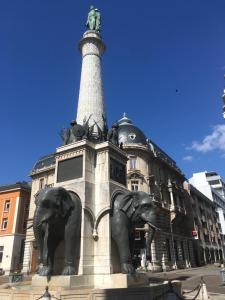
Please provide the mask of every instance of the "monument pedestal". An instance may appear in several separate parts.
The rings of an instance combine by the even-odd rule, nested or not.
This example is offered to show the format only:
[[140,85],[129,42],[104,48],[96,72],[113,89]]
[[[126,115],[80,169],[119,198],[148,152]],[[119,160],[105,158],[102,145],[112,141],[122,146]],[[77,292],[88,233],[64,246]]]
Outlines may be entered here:
[[[118,192],[123,193],[127,191],[126,184],[126,168],[127,156],[120,148],[108,142],[104,142],[96,144],[86,140],[82,140],[74,143],[57,148],[56,155],[56,160],[55,187],[63,187],[68,191],[75,194],[79,197],[82,206],[80,255],[78,275],[99,275],[116,273],[114,260],[116,260],[111,250],[111,238],[110,211],[114,197]],[[54,269],[54,274],[62,274]],[[55,259],[55,265],[60,264]]]
[[61,290],[73,289],[90,288],[122,288],[148,286],[148,279],[146,275],[141,273],[130,275],[118,273],[119,274],[106,274],[84,275],[62,276],[52,276],[50,280],[48,281],[47,277],[43,276],[36,275],[32,277],[32,287],[36,289],[43,290],[48,285],[50,289],[56,290],[60,287]]

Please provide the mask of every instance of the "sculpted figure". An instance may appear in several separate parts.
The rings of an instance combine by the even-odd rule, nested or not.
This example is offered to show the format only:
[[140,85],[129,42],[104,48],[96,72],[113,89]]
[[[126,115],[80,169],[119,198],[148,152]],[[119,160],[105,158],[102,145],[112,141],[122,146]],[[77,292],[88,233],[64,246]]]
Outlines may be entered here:
[[74,119],[71,123],[71,127],[72,126],[70,130],[71,130],[71,136],[73,136],[73,141],[78,141],[82,140],[86,133],[84,127],[82,125],[78,124],[77,123]]
[[119,252],[121,268],[121,272],[127,274],[132,274],[135,270],[132,264],[131,250],[130,245],[132,244],[131,242],[134,238],[132,235],[132,229],[134,225],[143,224],[147,223],[150,226],[151,230],[146,243],[147,256],[150,257],[151,249],[151,243],[154,237],[156,229],[158,229],[156,226],[156,221],[159,210],[158,206],[154,203],[153,198],[146,193],[142,192],[130,192],[125,195],[118,195],[115,200],[113,204],[111,219],[111,225],[112,237],[116,243]]
[[118,129],[119,127],[118,123],[114,123],[112,126],[112,127],[108,132],[107,136],[107,140],[111,142],[113,144],[118,146]]
[[80,235],[81,213],[81,205],[79,197],[72,193],[70,193],[60,186],[55,188],[49,188],[40,190],[35,199],[36,209],[34,214],[33,227],[35,239],[36,239],[39,251],[39,264],[38,273],[42,276],[48,276],[53,274],[54,256],[57,247],[63,239],[65,243],[65,256],[64,267],[62,275],[70,275],[75,274],[75,261],[79,260],[80,244]]
[[149,182],[150,192],[154,197],[155,200],[159,202],[161,202],[162,198],[161,191],[159,186],[156,180],[154,175],[151,175],[149,179]]
[[63,145],[65,145],[69,144],[73,142],[79,141],[83,139],[88,139],[89,137],[89,133],[90,129],[88,124],[91,116],[91,114],[87,120],[85,118],[83,121],[83,125],[77,124],[76,120],[72,120],[70,124],[71,126],[71,128],[63,128],[60,133],[60,135],[63,141]]
[[94,30],[98,32],[100,31],[101,17],[99,10],[96,8],[93,7],[95,6],[90,6],[90,11],[89,11],[87,20],[86,25],[87,26],[89,30]]

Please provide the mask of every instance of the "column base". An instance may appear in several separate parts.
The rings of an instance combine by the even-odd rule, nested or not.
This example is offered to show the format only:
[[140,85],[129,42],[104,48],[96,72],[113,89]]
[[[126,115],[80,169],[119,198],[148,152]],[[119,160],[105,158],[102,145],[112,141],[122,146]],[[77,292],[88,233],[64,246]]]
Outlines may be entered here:
[[151,264],[150,262],[147,268],[149,271],[154,272],[161,272],[163,270],[161,265],[159,263],[153,262]]

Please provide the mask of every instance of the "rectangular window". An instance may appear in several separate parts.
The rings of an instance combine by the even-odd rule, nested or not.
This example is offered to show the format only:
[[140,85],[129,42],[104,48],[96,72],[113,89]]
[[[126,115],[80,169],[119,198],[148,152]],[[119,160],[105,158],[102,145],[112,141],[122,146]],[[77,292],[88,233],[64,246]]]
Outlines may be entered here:
[[8,218],[3,218],[2,223],[1,229],[2,227],[2,229],[6,229],[8,225]]
[[44,178],[41,178],[39,181],[39,188],[40,190],[44,188]]
[[29,206],[30,204],[29,200],[25,202],[25,210],[29,211]]
[[174,250],[175,254],[174,252],[176,261],[178,261],[179,260],[178,249],[177,241],[175,239],[174,242]]
[[141,235],[140,231],[136,230],[135,231],[135,240],[141,240]]
[[212,185],[216,184],[220,184],[220,181],[218,180],[213,180],[208,182],[210,183],[208,184]]
[[75,157],[61,161],[59,161],[58,166],[57,182],[62,182],[75,179],[80,178],[83,176],[83,156],[78,156],[76,157]]
[[204,234],[204,239],[206,243],[209,243],[209,236],[206,234]]
[[137,180],[131,180],[131,190],[134,191],[138,191],[139,189],[139,181]]
[[214,172],[208,172],[210,173],[206,173],[206,177],[217,176],[218,174]]
[[111,179],[126,186],[126,166],[123,164],[112,158],[110,158],[110,179]]
[[181,249],[182,259],[185,260],[185,255],[184,246],[184,242],[182,241],[180,242],[181,246]]
[[0,246],[0,264],[2,261],[3,256],[4,246]]
[[10,208],[10,200],[6,200],[5,202],[4,209],[5,212],[8,212]]
[[171,253],[170,244],[170,240],[168,239],[166,239],[166,248],[168,261],[171,261]]
[[138,158],[131,156],[130,159],[130,169],[136,169],[136,159]]

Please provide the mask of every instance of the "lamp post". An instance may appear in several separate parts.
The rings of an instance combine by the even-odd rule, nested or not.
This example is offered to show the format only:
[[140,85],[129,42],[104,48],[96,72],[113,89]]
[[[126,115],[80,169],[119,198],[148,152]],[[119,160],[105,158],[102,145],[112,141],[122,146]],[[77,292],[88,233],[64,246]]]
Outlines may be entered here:
[[173,230],[173,226],[172,222],[175,217],[175,209],[174,200],[173,191],[173,187],[170,177],[168,180],[168,189],[170,196],[171,205],[170,210],[170,228],[171,236],[172,246],[174,258],[174,268],[177,269],[177,263],[175,250],[174,239]]
[[51,300],[52,299],[61,300],[61,297],[60,299],[55,297],[56,296],[53,296],[49,293],[48,288],[48,286],[46,286],[45,291],[43,295],[36,300],[38,300],[42,299],[43,300]]

